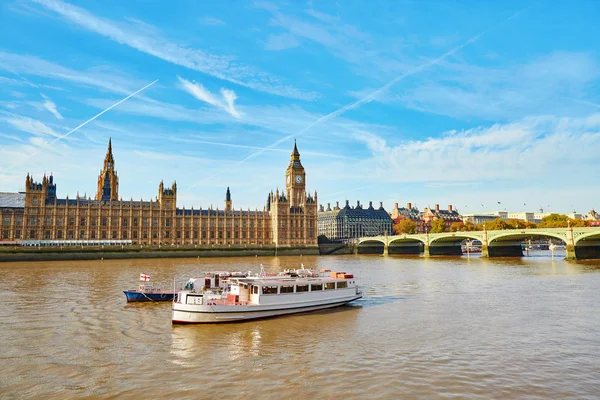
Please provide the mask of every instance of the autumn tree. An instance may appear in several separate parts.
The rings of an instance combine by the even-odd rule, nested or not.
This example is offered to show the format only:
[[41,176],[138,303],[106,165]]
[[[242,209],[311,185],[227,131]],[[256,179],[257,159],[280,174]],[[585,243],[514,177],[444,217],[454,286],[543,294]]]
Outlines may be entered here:
[[469,221],[465,222],[464,223],[463,231],[474,231],[479,230],[476,225]]
[[465,224],[462,222],[453,222],[450,226],[449,230],[452,232],[464,231],[465,229]]
[[432,221],[430,233],[440,233],[445,232],[446,228],[446,224],[444,219],[442,218],[437,218]]
[[491,221],[485,223],[485,228],[488,230],[498,230],[507,229],[508,225],[506,221],[499,217]]
[[402,220],[401,220],[393,226],[394,231],[398,234],[415,234],[417,231],[417,223],[410,219],[404,219]]
[[523,220],[517,219],[510,219],[506,220],[507,229],[526,229],[527,227],[527,222]]

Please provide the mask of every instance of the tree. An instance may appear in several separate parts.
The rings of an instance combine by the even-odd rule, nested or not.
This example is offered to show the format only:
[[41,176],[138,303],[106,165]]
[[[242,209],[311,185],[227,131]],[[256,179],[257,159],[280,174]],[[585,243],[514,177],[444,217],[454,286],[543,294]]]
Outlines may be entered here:
[[523,229],[527,228],[527,222],[523,220],[515,219],[510,219],[506,220],[507,229]]
[[485,228],[488,230],[498,230],[507,229],[508,227],[508,223],[501,218],[499,217],[491,221],[485,223]]
[[569,219],[567,215],[561,214],[553,213],[544,217],[543,217],[539,225],[542,228],[566,227],[569,225]]
[[444,219],[442,218],[437,218],[433,220],[431,224],[431,228],[430,232],[433,233],[440,233],[445,232],[446,228],[446,224]]
[[463,231],[472,231],[481,230],[483,229],[478,229],[478,227],[471,222],[469,221],[468,221],[464,223],[464,227]]
[[417,226],[416,222],[415,222],[410,219],[404,219],[402,220],[401,220],[393,226],[394,231],[398,234],[415,234],[417,231]]
[[450,226],[450,232],[454,232],[463,231],[465,230],[465,224],[462,222],[453,222]]
[[587,222],[581,219],[569,219],[569,223],[571,227],[585,227]]

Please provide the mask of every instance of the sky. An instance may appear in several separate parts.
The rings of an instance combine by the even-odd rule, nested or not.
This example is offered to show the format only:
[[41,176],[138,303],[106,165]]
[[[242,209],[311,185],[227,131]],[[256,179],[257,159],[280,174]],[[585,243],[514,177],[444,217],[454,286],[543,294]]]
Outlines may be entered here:
[[59,197],[93,196],[110,137],[123,200],[156,198],[160,181],[178,183],[178,207],[222,207],[228,185],[235,209],[263,209],[269,191],[285,188],[285,171],[296,138],[306,172],[307,190],[317,191],[319,204],[382,202],[389,212],[395,202],[424,208],[451,204],[463,214],[498,210],[517,211],[584,212],[600,208],[600,101],[599,26],[600,1],[361,1],[217,2],[140,0],[123,2],[36,0],[4,0],[0,8],[0,192],[23,191],[27,172],[40,182],[43,174],[53,173]]

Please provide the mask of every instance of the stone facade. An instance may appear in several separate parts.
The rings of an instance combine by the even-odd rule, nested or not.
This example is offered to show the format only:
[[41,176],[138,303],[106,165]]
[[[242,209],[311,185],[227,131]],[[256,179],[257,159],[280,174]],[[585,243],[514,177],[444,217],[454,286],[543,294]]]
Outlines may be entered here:
[[133,244],[154,245],[237,246],[267,245],[286,246],[317,246],[317,192],[312,195],[305,191],[306,174],[300,160],[300,155],[295,144],[286,173],[286,192],[268,193],[267,203],[263,210],[234,210],[229,187],[226,192],[224,209],[186,209],[177,207],[177,186],[175,182],[169,187],[160,182],[156,199],[148,201],[123,200],[118,198],[118,180],[112,150],[111,141],[98,180],[96,198],[57,199],[54,176],[43,177],[41,184],[34,181],[28,173],[25,184],[25,193],[17,202],[9,196],[19,194],[3,194],[7,204],[0,203],[0,212],[2,216],[0,240],[5,242],[25,240],[30,241],[129,241]]
[[377,210],[374,208],[371,201],[368,208],[363,208],[359,201],[354,208],[349,205],[349,201],[346,201],[345,207],[340,208],[338,202],[332,209],[329,203],[326,209],[321,205],[318,216],[318,234],[326,236],[330,240],[340,240],[347,241],[363,237],[386,235],[392,235],[392,220],[383,207],[382,202]]

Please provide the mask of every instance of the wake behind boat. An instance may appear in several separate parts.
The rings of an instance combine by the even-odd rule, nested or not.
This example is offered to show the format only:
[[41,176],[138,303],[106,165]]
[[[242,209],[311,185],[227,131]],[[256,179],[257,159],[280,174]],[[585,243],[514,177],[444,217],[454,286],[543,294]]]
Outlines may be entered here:
[[279,275],[269,276],[263,273],[259,276],[229,277],[225,283],[214,279],[198,282],[204,285],[199,288],[189,281],[186,290],[179,291],[172,307],[172,324],[185,323],[211,323],[232,322],[326,309],[343,305],[362,297],[353,275],[342,272],[321,271],[320,273],[302,269],[295,271],[287,271]]

